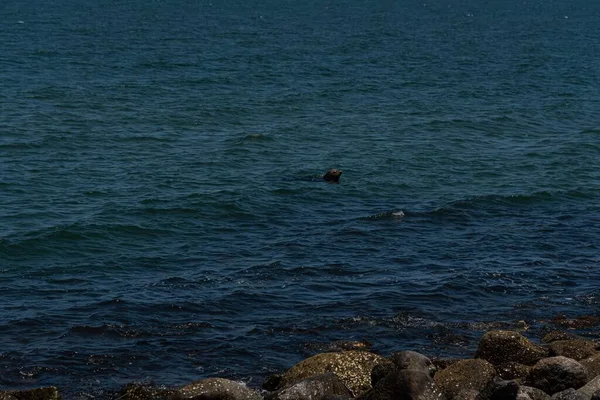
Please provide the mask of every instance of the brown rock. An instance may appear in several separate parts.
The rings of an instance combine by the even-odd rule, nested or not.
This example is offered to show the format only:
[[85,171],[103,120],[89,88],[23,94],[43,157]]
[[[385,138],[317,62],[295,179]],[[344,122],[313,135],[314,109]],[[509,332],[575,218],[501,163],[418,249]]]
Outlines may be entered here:
[[163,400],[170,399],[176,392],[176,390],[168,389],[162,389],[149,386],[146,386],[132,383],[127,385],[120,393],[118,399],[121,400]]
[[0,391],[0,400],[60,400],[61,397],[56,387],[43,387],[45,388],[40,388],[25,390],[16,390]]
[[529,385],[538,388],[551,395],[558,392],[571,388],[577,389],[582,386],[587,382],[587,372],[584,366],[572,359],[561,356],[545,358],[536,363],[532,369],[526,380]]
[[507,380],[517,379],[521,378],[525,378],[529,373],[531,369],[531,366],[526,366],[526,365],[514,362],[508,362],[495,367],[500,378]]
[[454,358],[433,358],[431,360],[433,364],[437,371],[444,369],[453,364],[464,359]]
[[344,352],[321,353],[306,359],[297,364],[291,368],[282,375],[282,386],[286,387],[294,383],[305,379],[312,376],[331,372],[338,376],[352,392],[356,397],[371,389],[371,371],[375,365],[385,363],[390,363],[389,360],[376,354],[364,351],[342,351]]
[[337,376],[332,373],[325,373],[327,374],[316,375],[296,383],[273,394],[266,396],[267,400],[304,400],[308,399],[315,400],[323,400],[338,397],[348,399],[352,397],[352,394],[342,381]]
[[180,389],[173,397],[174,400],[190,399],[207,400],[262,400],[262,396],[240,383],[226,379],[220,378],[207,378],[195,382]]
[[536,345],[518,332],[508,331],[490,331],[483,335],[480,341],[476,355],[476,358],[481,358],[490,362],[495,365],[497,365],[508,362],[516,362],[527,365],[532,365],[542,358],[546,356],[546,350]]
[[556,393],[550,397],[553,400],[589,400],[589,398],[576,390],[572,388],[570,388],[563,391]]
[[584,386],[578,389],[578,393],[579,392],[590,398],[594,395],[599,391],[600,391],[600,376],[597,376],[597,377],[591,380]]
[[543,336],[541,340],[542,343],[550,343],[559,340],[569,340],[580,339],[582,338],[578,336],[564,331],[553,331]]
[[559,340],[551,342],[549,348],[549,352],[551,356],[563,356],[577,360],[580,360],[591,356],[597,353],[597,343],[588,340],[578,339],[573,340]]
[[543,391],[537,388],[526,386],[520,386],[517,395],[516,400],[549,400],[550,396]]
[[600,324],[600,317],[596,316],[587,315],[578,317],[574,319],[569,319],[563,314],[559,314],[552,318],[551,322],[556,325],[570,329],[581,329],[590,328],[596,326]]
[[451,399],[455,397],[459,391],[470,389],[480,391],[492,380],[496,373],[494,366],[490,363],[481,359],[470,359],[456,362],[445,369],[436,373],[434,380],[446,397]]
[[452,400],[478,400],[479,392],[475,390],[471,389],[463,389],[465,390],[460,390],[458,393]]
[[588,379],[592,379],[600,375],[600,353],[597,353],[589,357],[579,361],[586,368],[588,372]]

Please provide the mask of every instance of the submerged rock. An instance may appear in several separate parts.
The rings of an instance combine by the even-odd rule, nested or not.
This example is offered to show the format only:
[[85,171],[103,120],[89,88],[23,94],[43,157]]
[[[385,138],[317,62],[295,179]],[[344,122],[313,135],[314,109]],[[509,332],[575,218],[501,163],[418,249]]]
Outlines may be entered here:
[[479,391],[483,390],[496,374],[494,366],[490,363],[481,359],[468,359],[459,361],[436,373],[434,380],[446,397],[451,399],[455,397],[459,391],[469,389]]
[[587,372],[584,366],[572,359],[560,356],[543,359],[536,363],[532,369],[526,380],[529,385],[536,387],[551,395],[558,392],[571,388],[577,389],[586,384],[587,380]]
[[318,375],[330,372],[339,377],[355,396],[359,396],[371,388],[371,371],[375,365],[389,363],[389,360],[376,354],[364,351],[343,351],[345,352],[324,353],[318,354],[302,361],[291,368],[282,375],[281,387],[287,387],[295,383],[315,375]]
[[247,387],[243,384],[231,380],[220,378],[207,378],[195,382],[180,389],[172,398],[175,400],[191,399],[198,400],[262,400],[262,396]]
[[481,358],[488,361],[494,365],[498,365],[509,362],[515,362],[527,365],[533,365],[539,360],[547,355],[546,350],[536,345],[518,332],[508,331],[490,331],[483,335],[479,343],[476,358]]

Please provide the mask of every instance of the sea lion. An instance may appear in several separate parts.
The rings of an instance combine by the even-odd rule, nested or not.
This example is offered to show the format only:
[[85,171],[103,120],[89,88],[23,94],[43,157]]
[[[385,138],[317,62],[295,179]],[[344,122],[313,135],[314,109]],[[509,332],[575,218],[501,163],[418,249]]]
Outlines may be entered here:
[[335,169],[331,169],[327,171],[327,172],[323,177],[324,180],[331,183],[339,183],[339,180],[343,171],[341,170]]

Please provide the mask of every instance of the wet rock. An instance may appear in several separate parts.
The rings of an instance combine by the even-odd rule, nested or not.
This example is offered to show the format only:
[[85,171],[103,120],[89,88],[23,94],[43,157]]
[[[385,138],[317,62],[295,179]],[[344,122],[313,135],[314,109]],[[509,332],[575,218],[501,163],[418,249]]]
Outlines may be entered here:
[[410,369],[419,370],[425,372],[431,376],[435,374],[436,369],[432,362],[429,358],[422,354],[417,352],[411,351],[403,351],[399,352],[392,353],[391,359],[398,370],[406,369]]
[[569,388],[569,389],[556,393],[550,397],[553,400],[589,400],[589,398],[576,390],[572,388]]
[[588,340],[579,339],[559,340],[551,342],[549,346],[549,356],[563,356],[577,360],[580,360],[591,356],[597,353],[597,343]]
[[556,325],[570,329],[581,329],[590,328],[596,326],[600,324],[600,317],[596,316],[587,315],[578,317],[574,319],[569,319],[563,314],[559,314],[552,318],[551,322]]
[[588,372],[588,380],[600,375],[600,353],[596,353],[590,357],[579,361],[586,368]]
[[406,369],[396,370],[386,376],[378,382],[376,386],[363,397],[364,400],[445,400],[445,396],[430,376],[428,372],[422,370]]
[[582,338],[578,336],[564,331],[553,331],[543,336],[541,340],[542,343],[551,343],[555,341],[562,340],[571,340],[580,339]]
[[325,373],[327,374],[316,375],[296,383],[281,390],[275,393],[264,396],[268,400],[304,400],[308,399],[315,400],[323,400],[337,398],[349,399],[353,397],[351,392],[345,385],[342,380],[332,373]]
[[331,372],[338,376],[352,392],[354,396],[359,396],[371,388],[371,371],[375,365],[380,364],[391,363],[388,359],[373,353],[362,351],[346,351],[342,352],[323,353],[313,356],[302,361],[291,368],[282,375],[282,386],[286,387],[312,376]]
[[176,392],[176,390],[168,389],[163,389],[142,385],[132,383],[127,385],[120,393],[118,397],[119,400],[166,400],[171,398]]
[[546,350],[536,345],[518,332],[508,331],[490,331],[483,335],[480,341],[476,355],[476,358],[480,358],[486,360],[495,365],[499,365],[508,362],[516,362],[527,365],[532,365],[542,358],[546,356]]
[[520,386],[516,396],[516,400],[549,400],[550,396],[540,389],[528,386]]
[[262,396],[247,387],[243,384],[231,380],[220,378],[207,378],[195,382],[180,389],[172,398],[174,400],[192,399],[197,400],[262,400]]
[[369,341],[363,340],[339,340],[331,343],[311,342],[304,345],[306,349],[313,351],[324,352],[336,352],[353,350],[360,351],[369,351],[373,345]]
[[600,376],[597,376],[597,377],[591,380],[584,386],[578,389],[578,392],[582,393],[584,395],[588,398],[590,398],[594,395],[599,391],[600,391]]
[[471,360],[461,360],[436,373],[433,379],[447,397],[451,399],[457,395],[460,390],[471,389],[478,391],[482,391],[496,374],[494,367],[491,363],[481,359],[473,359]]
[[43,387],[45,388],[40,388],[25,390],[16,390],[0,391],[0,400],[60,400],[61,397],[56,387]]
[[560,356],[543,359],[536,363],[532,369],[526,380],[529,385],[536,387],[551,395],[558,392],[571,388],[576,389],[584,385],[587,381],[587,372],[584,366],[572,359]]
[[506,380],[510,380],[514,379],[525,378],[529,373],[532,367],[526,365],[514,362],[508,362],[495,367],[499,377]]

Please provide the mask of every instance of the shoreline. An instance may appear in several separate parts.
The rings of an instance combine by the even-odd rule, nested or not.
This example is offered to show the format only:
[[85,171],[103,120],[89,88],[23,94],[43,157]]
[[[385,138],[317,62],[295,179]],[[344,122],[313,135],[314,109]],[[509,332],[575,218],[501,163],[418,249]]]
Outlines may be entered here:
[[[531,336],[526,321],[518,321],[512,330],[488,330],[481,337],[475,353],[469,358],[432,357],[410,350],[400,350],[386,356],[371,352],[371,343],[365,340],[341,340],[330,343],[313,344],[312,350],[316,353],[291,366],[280,374],[266,376],[260,387],[247,385],[227,378],[204,378],[179,387],[169,387],[131,382],[117,391],[106,390],[102,396],[79,392],[78,398],[141,400],[216,399],[223,400],[327,400],[393,400],[411,392],[411,398],[422,400],[497,400],[508,399],[530,400],[559,399],[590,400],[600,398],[600,316],[582,316],[570,319],[560,314],[549,320],[554,329],[540,337]],[[0,400],[46,400],[71,399],[61,394],[61,388],[51,386],[14,390],[0,389]]]

